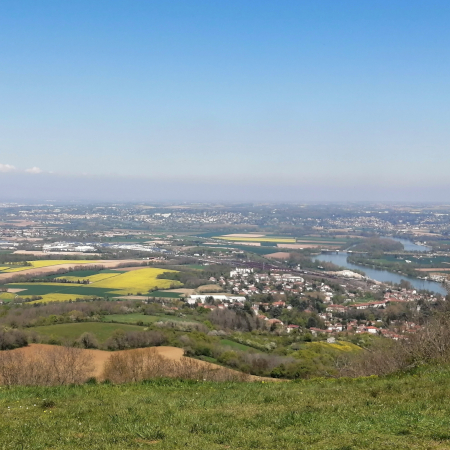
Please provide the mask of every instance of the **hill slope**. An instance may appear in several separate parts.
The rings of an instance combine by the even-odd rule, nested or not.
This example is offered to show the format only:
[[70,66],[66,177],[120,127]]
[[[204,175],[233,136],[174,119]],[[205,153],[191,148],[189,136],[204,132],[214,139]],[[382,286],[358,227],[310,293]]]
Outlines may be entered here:
[[305,381],[300,383],[235,383],[183,382],[175,380],[159,380],[131,385],[87,385],[71,387],[41,388],[18,387],[0,390],[0,408],[3,419],[0,423],[0,448],[115,449],[119,448],[136,449],[141,448],[164,449],[186,448],[195,449],[333,449],[337,450],[364,449],[448,449],[450,445],[450,367],[424,369],[415,375],[406,375],[401,377]]

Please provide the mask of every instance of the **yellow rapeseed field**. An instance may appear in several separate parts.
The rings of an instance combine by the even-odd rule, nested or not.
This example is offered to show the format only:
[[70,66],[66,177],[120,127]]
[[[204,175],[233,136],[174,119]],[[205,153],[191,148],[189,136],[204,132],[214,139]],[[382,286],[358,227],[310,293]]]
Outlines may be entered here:
[[335,343],[319,342],[315,342],[307,344],[312,347],[321,347],[325,349],[332,349],[341,351],[346,352],[360,351],[362,349],[361,348],[354,344],[350,342],[344,341],[336,341]]
[[[49,294],[41,295],[42,299],[30,302],[28,302],[33,304],[36,303],[61,302],[67,302],[71,300],[75,300],[78,298],[91,298],[92,296],[73,294],[51,293],[53,294]],[[24,296],[24,298],[29,298],[32,296]]]
[[36,261],[30,261],[31,266],[18,266],[12,265],[2,269],[3,272],[10,273],[22,271],[31,269],[36,268],[40,268],[58,265],[65,264],[91,264],[95,265],[96,261],[94,260],[40,260]]
[[60,280],[64,279],[68,281],[73,281],[73,282],[89,280],[90,284],[94,283],[110,278],[119,276],[122,274],[119,272],[115,273],[101,273],[89,276],[83,277],[69,276],[65,276],[63,275],[57,278],[56,279],[56,280]]
[[9,301],[14,299],[16,295],[17,294],[5,292],[1,292],[3,293],[0,293],[0,301]]
[[[95,295],[103,296],[107,291],[111,291],[109,295],[120,296],[130,294],[135,295],[138,293],[145,295],[149,290],[158,289],[167,289],[173,287],[180,287],[183,285],[179,281],[163,279],[158,279],[157,276],[167,272],[176,272],[168,269],[152,268],[143,268],[124,272],[96,274],[85,278],[90,280],[90,284],[79,284],[75,282],[84,278],[80,277],[69,277],[61,276],[60,278],[72,279],[75,283],[50,282],[32,283],[12,283],[7,286],[13,287],[18,286],[21,288],[29,290],[29,295],[26,290],[19,295],[25,298],[30,298],[34,295],[39,295],[43,297],[41,300],[37,300],[36,303],[55,301],[63,301],[74,300],[77,298],[89,298]],[[55,289],[41,289],[42,294],[38,293],[40,286],[50,286]],[[100,292],[96,292],[96,288],[101,288]],[[67,290],[71,291],[76,293],[68,293]]]
[[96,287],[100,288],[113,289],[117,290],[117,294],[125,295],[129,293],[135,294],[139,292],[146,293],[150,289],[158,288],[159,289],[167,289],[172,286],[177,287],[181,287],[181,283],[177,281],[171,280],[158,279],[157,276],[166,272],[176,272],[171,270],[154,268],[145,268],[122,273],[118,276],[116,276],[93,283],[88,286],[92,287]]

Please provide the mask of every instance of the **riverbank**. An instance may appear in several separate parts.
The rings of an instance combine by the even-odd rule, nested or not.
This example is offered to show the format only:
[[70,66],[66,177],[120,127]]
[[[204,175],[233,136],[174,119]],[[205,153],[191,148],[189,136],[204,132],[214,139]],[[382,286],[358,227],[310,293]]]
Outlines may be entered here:
[[434,281],[426,280],[396,273],[388,270],[383,270],[349,262],[347,259],[348,253],[346,252],[332,253],[330,252],[311,257],[321,262],[327,262],[335,264],[337,266],[347,268],[345,269],[356,271],[356,270],[363,271],[366,275],[370,279],[384,283],[389,283],[400,284],[402,280],[408,281],[416,290],[425,290],[445,296],[448,294],[447,288],[440,283]]

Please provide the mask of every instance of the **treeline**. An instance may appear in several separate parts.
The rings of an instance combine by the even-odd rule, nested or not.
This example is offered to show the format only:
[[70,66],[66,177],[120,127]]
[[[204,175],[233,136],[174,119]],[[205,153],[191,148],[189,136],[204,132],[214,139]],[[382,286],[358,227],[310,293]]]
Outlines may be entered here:
[[183,283],[184,287],[194,289],[203,285],[211,284],[210,278],[213,277],[217,279],[221,276],[228,277],[230,270],[230,266],[219,265],[215,265],[201,270],[192,270],[177,266],[165,266],[169,269],[172,268],[179,272],[166,272],[157,276],[157,278],[175,280]]
[[137,306],[136,302],[130,301],[113,301],[115,302],[101,301],[87,302],[84,300],[80,302],[73,302],[41,304],[28,304],[5,306],[0,310],[0,326],[11,328],[25,328],[63,323],[99,320],[101,316],[112,314],[122,314],[136,311]]
[[29,261],[54,260],[78,260],[76,259],[85,260],[94,260],[101,259],[97,256],[88,253],[81,256],[73,255],[56,254],[58,255],[46,254],[45,256],[41,256],[30,254],[1,253],[0,256],[0,264],[3,265],[14,264],[29,265],[31,264],[25,264]]
[[395,240],[387,238],[370,237],[352,247],[352,251],[360,252],[364,252],[368,253],[372,255],[381,254],[385,252],[400,252],[404,250],[403,245],[399,242]]
[[237,331],[252,331],[258,329],[267,329],[267,327],[264,320],[259,319],[253,315],[239,309],[235,311],[228,309],[215,309],[209,314],[208,318],[211,323],[222,329],[225,329]]

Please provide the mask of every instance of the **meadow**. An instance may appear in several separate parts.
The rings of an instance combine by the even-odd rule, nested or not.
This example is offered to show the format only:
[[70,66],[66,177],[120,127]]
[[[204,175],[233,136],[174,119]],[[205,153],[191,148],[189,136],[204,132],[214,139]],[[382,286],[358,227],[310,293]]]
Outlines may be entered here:
[[149,324],[155,322],[198,322],[190,317],[181,317],[173,315],[151,315],[136,313],[129,314],[116,314],[106,315],[101,319],[105,322],[132,323],[135,324],[139,322],[143,322],[145,324]]
[[223,345],[231,348],[235,350],[246,351],[255,351],[255,349],[253,348],[228,339],[221,339],[220,342]]
[[96,336],[99,342],[105,342],[116,330],[131,331],[141,331],[144,329],[142,326],[123,324],[89,322],[85,322],[81,323],[57,324],[53,325],[34,327],[33,330],[40,334],[54,338],[61,341],[66,340],[70,340],[72,341],[78,339],[83,333],[88,332]]
[[104,384],[54,387],[12,387],[0,390],[0,407],[3,419],[0,423],[0,449],[119,449],[221,449],[346,450],[420,450],[431,449],[442,450],[450,448],[450,370],[448,366],[424,368],[415,373],[381,378],[336,379],[273,383],[253,382],[212,382],[160,379],[125,385]]

